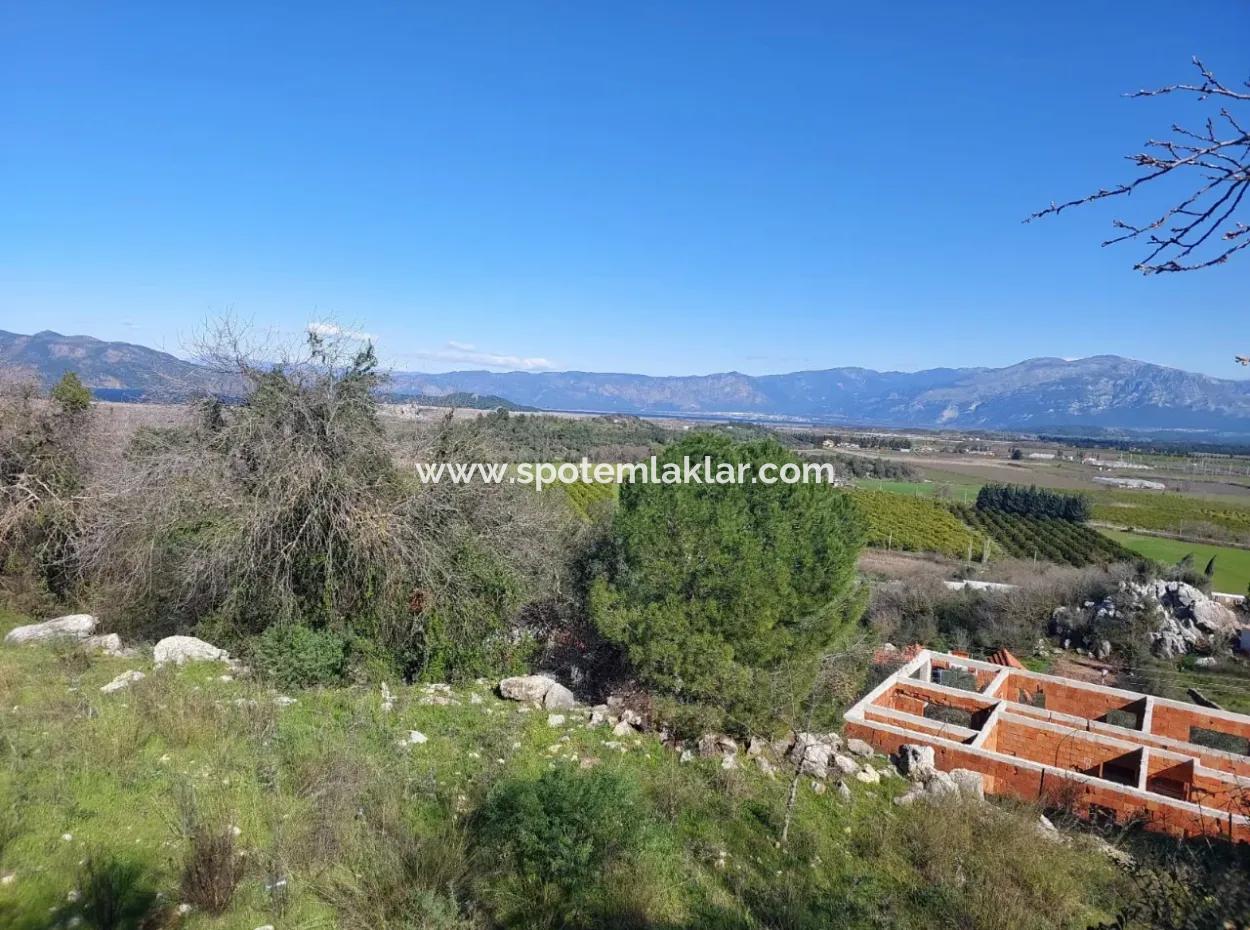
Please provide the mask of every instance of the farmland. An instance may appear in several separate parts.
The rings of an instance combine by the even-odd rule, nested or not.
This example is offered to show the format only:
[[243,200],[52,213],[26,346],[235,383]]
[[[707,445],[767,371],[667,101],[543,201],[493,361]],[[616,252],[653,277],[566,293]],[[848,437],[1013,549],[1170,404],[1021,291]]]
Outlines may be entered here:
[[1104,534],[1131,551],[1164,564],[1175,564],[1191,553],[1195,564],[1200,571],[1212,557],[1216,558],[1213,586],[1216,590],[1236,594],[1245,593],[1250,582],[1250,550],[1203,544],[1105,529]]
[[1084,525],[1059,519],[1030,517],[998,511],[961,507],[955,512],[964,522],[990,537],[995,545],[1008,555],[1017,558],[1042,558],[1053,562],[1081,567],[1085,565],[1125,560],[1132,555],[1114,540]]
[[1250,506],[1167,493],[1105,492],[1093,496],[1095,520],[1127,528],[1140,528],[1205,538],[1214,538],[1235,542],[1250,542]]
[[980,554],[984,544],[984,536],[962,523],[946,505],[915,495],[896,494],[887,491],[862,489],[853,492],[854,498],[866,515],[869,525],[869,545],[920,552],[934,552],[959,557],[966,556],[970,546],[974,554]]

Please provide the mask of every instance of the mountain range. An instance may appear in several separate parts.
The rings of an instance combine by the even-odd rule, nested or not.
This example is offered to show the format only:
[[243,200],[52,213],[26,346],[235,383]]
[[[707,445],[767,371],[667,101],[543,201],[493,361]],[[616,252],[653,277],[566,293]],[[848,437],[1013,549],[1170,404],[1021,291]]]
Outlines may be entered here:
[[[457,371],[445,373],[392,372],[387,392],[399,396],[464,394],[497,396],[518,404],[548,410],[714,417],[900,427],[1027,431],[1183,433],[1220,437],[1250,437],[1250,381],[1220,379],[1109,354],[1080,359],[1035,358],[1002,368],[937,368],[916,372],[885,372],[849,367],[759,376],[738,373],[661,377],[622,373]],[[25,336],[0,331],[0,367],[26,373],[50,384],[71,369],[102,398],[172,401],[225,388],[218,373],[163,352],[131,344],[46,332]]]

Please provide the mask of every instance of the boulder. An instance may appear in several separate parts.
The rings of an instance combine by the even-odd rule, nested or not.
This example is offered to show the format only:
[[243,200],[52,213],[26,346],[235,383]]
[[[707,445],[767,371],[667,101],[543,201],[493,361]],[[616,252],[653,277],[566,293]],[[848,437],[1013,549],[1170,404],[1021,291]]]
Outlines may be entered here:
[[171,663],[181,666],[189,662],[212,661],[229,661],[228,652],[195,637],[185,636],[170,636],[158,641],[153,650],[154,664],[158,667]]
[[858,763],[852,758],[840,753],[834,753],[832,756],[832,762],[837,769],[844,774],[849,775],[854,774],[859,768]]
[[26,645],[31,643],[46,642],[60,639],[85,640],[94,632],[97,622],[94,616],[87,614],[73,614],[39,623],[16,627],[5,636],[4,642],[8,645]]
[[865,766],[855,772],[855,778],[860,781],[867,784],[878,784],[880,781],[880,776],[876,769],[869,766]]
[[871,758],[874,754],[874,750],[872,746],[863,740],[853,738],[847,741],[846,746],[847,750],[853,754],[865,758]]
[[540,675],[529,675],[506,678],[499,682],[499,691],[502,697],[506,699],[537,704],[541,704],[549,688],[556,683],[552,678]]
[[548,676],[540,675],[528,675],[506,678],[499,682],[499,691],[502,697],[512,700],[541,705],[548,710],[561,710],[576,707],[576,699],[571,691]]
[[124,689],[128,687],[133,683],[143,680],[146,676],[142,671],[134,670],[129,670],[118,675],[111,681],[100,688],[101,692],[107,694],[116,692]]
[[1191,610],[1192,618],[1195,626],[1203,632],[1211,635],[1228,636],[1234,635],[1239,626],[1236,613],[1228,607],[1204,596],[1202,600],[1195,602]]
[[89,636],[82,641],[84,647],[114,657],[122,657],[127,655],[127,651],[123,647],[119,636],[115,633]]
[[924,782],[936,772],[934,749],[929,746],[914,744],[902,744],[893,758],[896,767],[902,775],[913,781]]
[[949,774],[961,796],[978,800],[984,800],[984,779],[982,774],[971,770],[963,769],[953,769]]

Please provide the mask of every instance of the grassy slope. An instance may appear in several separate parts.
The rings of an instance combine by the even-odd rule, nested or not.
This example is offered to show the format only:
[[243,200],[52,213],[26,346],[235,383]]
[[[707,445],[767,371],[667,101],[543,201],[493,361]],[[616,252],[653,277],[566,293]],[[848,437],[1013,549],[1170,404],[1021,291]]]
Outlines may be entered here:
[[1102,531],[1130,550],[1165,564],[1175,564],[1187,555],[1192,553],[1197,570],[1201,571],[1212,556],[1216,556],[1216,567],[1213,588],[1222,592],[1238,594],[1245,593],[1250,582],[1250,550],[1193,543],[1166,538],[1142,535],[1113,530]]
[[[0,647],[0,877],[0,926],[28,930],[66,923],[76,911],[66,895],[82,884],[80,864],[86,857],[129,864],[131,887],[161,896],[168,924],[188,928],[466,927],[491,925],[486,912],[503,913],[494,850],[472,855],[466,816],[500,777],[533,777],[547,768],[589,758],[618,769],[644,786],[662,841],[637,863],[628,896],[650,927],[970,926],[1083,927],[1107,911],[1117,881],[1105,859],[1080,845],[1039,844],[1029,828],[1030,812],[955,806],[905,811],[888,803],[902,783],[889,777],[878,788],[849,781],[855,797],[848,803],[801,785],[789,853],[776,848],[787,787],[784,779],[768,780],[751,765],[729,773],[711,760],[682,764],[650,736],[628,738],[616,749],[609,730],[589,728],[575,711],[563,727],[549,728],[545,713],[498,700],[480,685],[481,704],[462,691],[453,706],[425,706],[417,688],[396,687],[397,707],[384,714],[377,689],[360,687],[301,692],[295,705],[277,707],[269,690],[244,680],[222,681],[218,664],[153,671],[147,659],[84,658],[74,650]],[[177,798],[192,798],[205,823],[237,825],[247,868],[229,909],[215,918],[196,910],[180,921],[172,917],[188,842],[175,826],[187,816]],[[124,692],[103,696],[98,688],[128,667],[145,669],[149,677]],[[403,749],[396,744],[413,728],[428,735],[428,743]],[[283,896],[268,893],[264,886],[280,875],[290,878]],[[0,616],[0,634],[17,620]]]

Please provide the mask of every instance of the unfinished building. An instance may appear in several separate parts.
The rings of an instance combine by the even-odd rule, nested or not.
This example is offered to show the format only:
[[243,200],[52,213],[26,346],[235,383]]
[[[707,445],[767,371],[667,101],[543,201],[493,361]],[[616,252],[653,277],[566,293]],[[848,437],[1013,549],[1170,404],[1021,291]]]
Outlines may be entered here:
[[1143,823],[1148,828],[1185,836],[1219,836],[1239,842],[1250,841],[1250,716],[925,650],[904,664],[846,713],[846,733],[891,754],[907,743],[932,746],[939,769],[969,769],[983,774],[986,792],[1070,808],[1094,820]]

